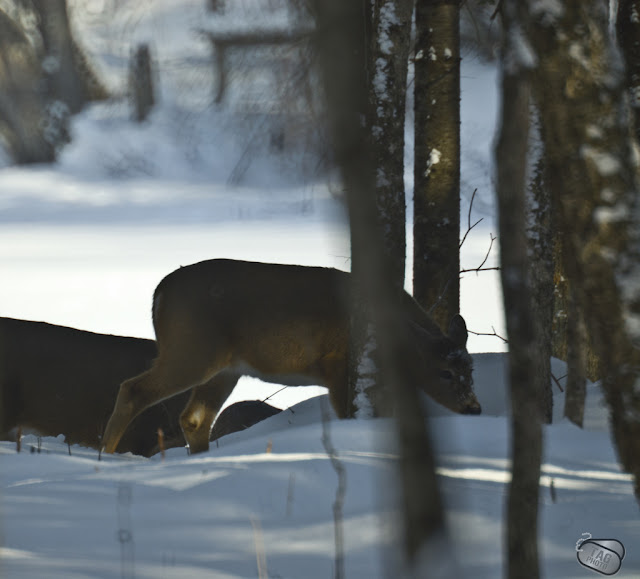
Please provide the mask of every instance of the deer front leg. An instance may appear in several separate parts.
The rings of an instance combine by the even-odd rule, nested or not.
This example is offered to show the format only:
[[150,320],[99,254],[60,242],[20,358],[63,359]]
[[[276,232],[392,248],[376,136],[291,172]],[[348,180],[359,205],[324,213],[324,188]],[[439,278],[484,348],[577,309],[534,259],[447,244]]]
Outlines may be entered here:
[[[229,352],[218,344],[204,344],[200,341],[177,340],[178,347],[159,349],[159,354],[151,369],[121,384],[114,410],[107,424],[102,442],[105,452],[112,453],[116,451],[117,446],[129,423],[147,407],[179,393],[205,384],[227,366],[230,356]],[[228,396],[228,392],[219,404]]]
[[153,383],[153,370],[149,370],[126,381],[120,387],[114,409],[106,427],[102,440],[103,450],[108,453],[115,452],[119,442],[131,421],[147,407],[155,402],[151,387]]
[[220,409],[237,384],[240,375],[230,372],[221,372],[204,384],[193,389],[188,403],[180,417],[180,423],[191,454],[208,451],[209,447],[209,438],[213,423]]

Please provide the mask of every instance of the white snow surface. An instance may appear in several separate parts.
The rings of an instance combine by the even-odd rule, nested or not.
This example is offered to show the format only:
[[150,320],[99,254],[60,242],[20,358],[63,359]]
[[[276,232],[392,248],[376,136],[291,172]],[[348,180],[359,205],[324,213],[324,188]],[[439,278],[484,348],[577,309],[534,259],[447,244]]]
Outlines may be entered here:
[[[0,549],[0,576],[11,578],[212,577],[241,578],[258,576],[257,555],[266,561],[266,577],[323,578],[332,576],[335,558],[333,508],[338,480],[321,441],[323,395],[305,401],[242,432],[225,437],[207,453],[188,457],[185,449],[170,449],[163,461],[159,455],[148,459],[127,455],[99,457],[95,451],[73,446],[69,453],[61,438],[44,438],[40,454],[28,451],[37,445],[35,437],[24,437],[22,453],[16,454],[14,443],[0,442],[0,518],[3,540]],[[540,488],[540,548],[544,577],[577,578],[591,576],[577,561],[575,545],[583,533],[620,540],[627,549],[619,577],[632,578],[640,574],[640,522],[629,476],[620,472],[607,430],[607,420],[598,386],[589,385],[585,429],[581,430],[561,418],[563,397],[556,388],[554,425],[545,427],[546,446]],[[437,454],[439,479],[446,508],[456,577],[495,579],[503,574],[502,526],[509,475],[509,461],[505,353],[475,354],[476,389],[484,411],[482,416],[459,416],[427,402]],[[395,479],[397,462],[392,420],[382,419],[334,421],[328,423],[331,440],[346,471],[347,488],[343,510],[345,577],[388,578],[400,536]],[[561,374],[564,366],[556,361],[554,371]],[[551,480],[555,489],[555,502],[551,499]]]
[[[349,268],[349,236],[342,204],[317,167],[312,151],[277,153],[269,148],[274,107],[247,113],[245,94],[264,92],[259,63],[247,75],[235,71],[224,103],[213,106],[210,50],[197,28],[243,30],[248,20],[278,30],[292,21],[282,2],[270,1],[274,16],[261,0],[233,0],[221,23],[205,13],[203,1],[69,0],[75,30],[114,95],[124,94],[128,54],[137,41],[150,41],[159,80],[159,102],[147,123],[133,126],[124,97],[92,106],[73,120],[73,140],[54,166],[12,167],[0,152],[0,316],[46,321],[93,331],[152,338],[151,295],[161,278],[179,266],[218,257]],[[153,578],[323,578],[333,576],[335,557],[333,507],[338,479],[321,441],[323,387],[287,388],[268,401],[287,410],[247,430],[221,439],[208,453],[188,457],[185,449],[170,449],[166,457],[104,456],[74,445],[69,452],[62,438],[44,438],[39,454],[35,437],[25,437],[20,455],[12,442],[0,442],[0,577],[9,579],[146,577]],[[469,348],[474,353],[476,390],[484,411],[481,416],[456,416],[427,400],[457,577],[500,578],[504,569],[503,520],[509,468],[509,418],[504,345],[498,338],[470,335]],[[627,549],[618,577],[640,577],[640,519],[629,476],[620,471],[608,432],[607,417],[598,385],[589,387],[586,427],[582,431],[562,419],[563,397],[555,385],[555,422],[545,428],[545,457],[541,481],[540,540],[544,576],[574,579],[596,575],[578,563],[574,546],[583,533],[620,540]],[[389,419],[330,421],[331,440],[346,471],[347,488],[343,516],[346,578],[391,577],[400,537],[393,421]],[[488,249],[491,233],[496,234],[490,159],[497,107],[495,68],[463,53],[462,90],[462,222],[466,230],[468,202],[477,187],[471,222],[484,217],[462,247],[462,268],[478,267]],[[505,334],[497,272],[466,273],[462,280],[461,311],[472,331]],[[279,387],[243,378],[227,403],[242,399],[265,399]],[[405,176],[410,224],[413,166],[408,161]],[[555,376],[564,376],[563,364],[554,361]],[[498,264],[495,247],[485,266]],[[433,560],[433,569],[448,566]],[[414,149],[407,143],[407,161]]]

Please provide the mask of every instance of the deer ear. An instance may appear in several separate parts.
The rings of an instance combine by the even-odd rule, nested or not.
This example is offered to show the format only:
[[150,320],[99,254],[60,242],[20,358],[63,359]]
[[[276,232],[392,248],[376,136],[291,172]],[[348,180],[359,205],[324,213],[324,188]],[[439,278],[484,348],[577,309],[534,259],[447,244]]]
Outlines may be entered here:
[[458,313],[452,317],[449,325],[448,332],[449,337],[457,347],[464,348],[466,347],[468,337],[468,333],[465,321]]

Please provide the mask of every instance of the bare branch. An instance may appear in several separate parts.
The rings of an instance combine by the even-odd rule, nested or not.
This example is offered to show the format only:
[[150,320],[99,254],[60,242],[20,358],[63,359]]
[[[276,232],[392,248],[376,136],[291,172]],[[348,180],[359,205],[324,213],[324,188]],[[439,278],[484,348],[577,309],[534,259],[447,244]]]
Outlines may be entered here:
[[494,20],[495,20],[501,9],[503,1],[502,0],[498,0],[496,7],[490,18],[492,22]]
[[461,248],[465,241],[468,235],[471,231],[473,229],[481,222],[482,222],[484,218],[481,218],[472,225],[471,222],[471,215],[474,201],[477,191],[477,187],[473,192],[469,207],[468,216],[467,223],[468,221],[468,226],[466,231],[461,241],[460,240],[459,248]]
[[290,387],[291,386],[283,386],[283,387],[277,390],[270,395],[261,401],[264,402],[265,402],[276,395],[280,392]]
[[489,267],[485,268],[484,266],[488,260],[490,254],[494,243],[497,238],[490,233],[490,245],[485,256],[483,260],[477,268],[462,269],[459,273],[475,272],[496,270],[497,271],[501,269],[499,266],[493,267]]
[[484,259],[478,268],[482,268],[487,261],[489,257],[494,242],[497,238],[490,233],[490,245]]
[[566,377],[566,375],[560,378],[560,379],[556,378],[554,374],[552,372],[551,374],[552,380],[553,380],[561,392],[564,392],[564,390],[559,381],[559,380],[565,377]]
[[497,266],[495,267],[489,267],[485,268],[481,267],[468,269],[464,269],[460,270],[461,275],[462,274],[464,273],[475,272],[477,273],[483,271],[499,271],[501,268]]
[[492,333],[485,333],[477,332],[470,330],[467,331],[470,333],[479,336],[483,336],[496,337],[503,341],[504,343],[508,343],[508,339],[505,338],[500,335],[496,332],[494,327],[492,325]]
[[[482,271],[499,271],[501,267],[483,267],[487,261],[493,246],[494,241],[498,238],[490,234],[491,241],[487,252],[483,260],[479,266],[475,268],[463,269],[459,271],[459,275],[464,273],[473,272],[478,273]],[[427,312],[431,315],[433,311],[442,301],[452,280],[450,277],[445,284],[437,299]],[[479,220],[469,228],[465,234],[461,243],[462,244],[466,238],[468,232],[480,222]],[[472,204],[473,202],[473,196],[472,198]],[[469,223],[470,225],[470,218]]]

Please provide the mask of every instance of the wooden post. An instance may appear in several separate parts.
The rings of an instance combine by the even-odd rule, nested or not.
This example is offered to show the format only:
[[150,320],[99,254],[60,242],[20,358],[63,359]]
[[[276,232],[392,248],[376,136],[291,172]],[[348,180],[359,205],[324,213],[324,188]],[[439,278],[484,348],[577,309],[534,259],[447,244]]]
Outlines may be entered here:
[[147,118],[155,102],[151,58],[150,51],[147,44],[141,44],[137,48],[131,59],[129,75],[129,90],[133,108],[133,116],[136,121],[141,122]]

